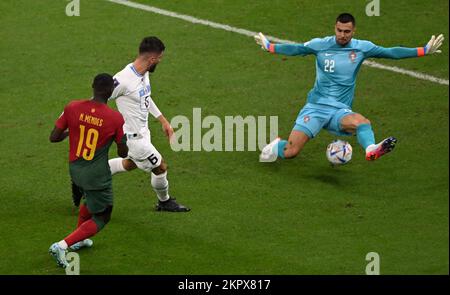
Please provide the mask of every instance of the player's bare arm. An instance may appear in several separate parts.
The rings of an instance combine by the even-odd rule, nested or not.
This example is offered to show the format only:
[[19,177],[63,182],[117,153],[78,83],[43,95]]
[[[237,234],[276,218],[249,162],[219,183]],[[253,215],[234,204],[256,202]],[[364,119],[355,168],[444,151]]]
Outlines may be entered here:
[[127,143],[117,143],[117,153],[119,157],[123,158],[127,157],[128,153],[128,148],[126,144]]
[[162,115],[157,118],[160,122],[165,135],[166,135],[169,140],[171,139],[174,132],[172,127],[167,119]]
[[50,142],[54,142],[53,143],[62,141],[69,135],[69,131],[60,129],[59,128],[55,126],[51,133],[49,137]]

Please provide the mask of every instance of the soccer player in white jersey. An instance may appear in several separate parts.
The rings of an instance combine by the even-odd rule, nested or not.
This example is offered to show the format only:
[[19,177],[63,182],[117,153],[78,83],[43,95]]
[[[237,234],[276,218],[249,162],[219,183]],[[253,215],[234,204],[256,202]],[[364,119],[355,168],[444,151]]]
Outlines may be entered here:
[[127,139],[127,144],[129,151],[127,158],[115,158],[109,160],[112,175],[121,172],[130,171],[138,168],[146,172],[151,174],[151,185],[159,200],[155,208],[159,211],[184,212],[190,211],[190,209],[176,202],[174,198],[169,195],[169,184],[167,178],[167,165],[161,155],[151,142],[151,137],[148,125],[148,115],[149,113],[160,121],[162,128],[169,140],[173,134],[173,130],[170,124],[155,104],[151,97],[151,86],[149,78],[149,74],[154,72],[164,53],[165,47],[162,41],[156,37],[145,37],[141,43],[139,49],[139,54],[135,60],[114,76],[115,88],[111,98],[116,100],[116,104],[125,121],[124,128],[124,132]]

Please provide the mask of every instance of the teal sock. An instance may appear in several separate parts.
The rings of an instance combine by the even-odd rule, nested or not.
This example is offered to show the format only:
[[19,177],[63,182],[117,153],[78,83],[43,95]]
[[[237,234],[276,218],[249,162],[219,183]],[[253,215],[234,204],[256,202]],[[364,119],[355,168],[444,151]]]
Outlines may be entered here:
[[363,148],[365,150],[370,145],[375,144],[375,140],[374,133],[370,124],[362,124],[358,126],[356,130],[357,139],[359,143]]
[[274,149],[277,149],[277,153],[279,158],[285,159],[284,153],[284,149],[287,143],[287,141],[285,140],[281,140],[277,143],[278,144],[274,146]]

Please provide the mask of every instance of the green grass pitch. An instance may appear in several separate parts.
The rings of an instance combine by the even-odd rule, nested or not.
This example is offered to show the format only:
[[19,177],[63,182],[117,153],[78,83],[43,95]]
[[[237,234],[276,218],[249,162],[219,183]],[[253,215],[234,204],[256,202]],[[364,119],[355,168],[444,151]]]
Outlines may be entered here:
[[[168,162],[171,194],[193,209],[189,214],[158,213],[153,210],[156,200],[147,175],[140,171],[114,176],[115,206],[110,224],[97,236],[93,249],[80,251],[81,274],[365,274],[367,252],[380,253],[382,274],[448,274],[449,254],[448,168],[449,162],[448,86],[378,69],[363,66],[358,78],[354,109],[372,120],[377,140],[392,135],[400,140],[394,153],[372,163],[366,162],[354,136],[348,139],[354,148],[353,160],[348,165],[336,169],[329,166],[325,157],[326,146],[334,137],[325,132],[309,143],[300,156],[293,160],[267,164],[258,162],[258,152],[173,152],[155,120],[150,120],[153,142]],[[80,17],[65,16],[66,0],[1,0],[0,5],[0,61],[2,71],[0,81],[1,170],[0,185],[0,274],[64,274],[47,253],[50,244],[66,236],[76,225],[76,217],[72,210],[67,161],[68,143],[50,144],[48,135],[65,104],[71,100],[91,97],[90,83],[95,74],[102,72],[114,73],[133,60],[140,40],[147,35],[157,35],[166,43],[165,57],[152,78],[153,98],[168,119],[180,114],[191,118],[193,107],[201,107],[203,115],[279,116],[279,135],[287,137],[315,79],[314,57],[283,58],[262,52],[249,37],[99,0],[81,1]],[[424,45],[432,34],[444,33],[448,38],[448,0],[381,1],[381,17],[365,16],[366,1],[237,1],[187,1],[139,0],[145,4],[286,39],[301,41],[332,34],[335,16],[344,10],[353,13],[357,21],[357,38],[367,39],[384,46],[402,45],[412,47]],[[448,39],[441,55],[417,59],[379,62],[448,79]]]

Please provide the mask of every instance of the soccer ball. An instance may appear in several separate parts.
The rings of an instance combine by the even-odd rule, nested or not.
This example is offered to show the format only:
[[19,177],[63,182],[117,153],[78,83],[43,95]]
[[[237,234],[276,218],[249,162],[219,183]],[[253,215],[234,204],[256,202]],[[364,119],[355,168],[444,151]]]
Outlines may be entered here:
[[341,140],[336,140],[331,143],[328,146],[326,151],[326,155],[329,162],[333,165],[340,165],[348,163],[351,159],[352,155],[352,147],[348,142]]

